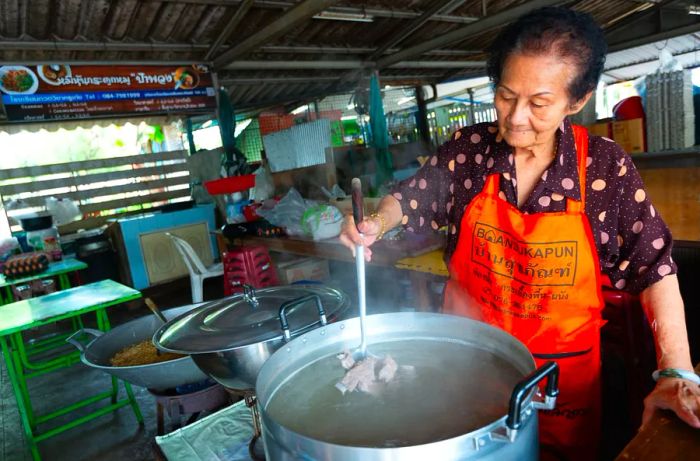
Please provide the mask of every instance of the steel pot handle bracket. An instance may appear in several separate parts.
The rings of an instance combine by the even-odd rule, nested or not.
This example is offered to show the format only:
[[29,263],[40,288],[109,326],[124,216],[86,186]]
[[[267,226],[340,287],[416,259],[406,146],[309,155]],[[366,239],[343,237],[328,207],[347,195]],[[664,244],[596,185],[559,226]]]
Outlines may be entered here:
[[559,366],[554,362],[550,361],[541,366],[530,375],[518,383],[514,389],[510,399],[508,415],[506,419],[506,436],[510,442],[514,442],[518,432],[522,425],[522,406],[525,399],[531,389],[537,386],[540,381],[547,377],[544,401],[533,401],[533,408],[538,409],[550,410],[555,407],[556,399],[559,392],[558,384],[559,372]]
[[[77,348],[81,353],[85,352],[86,348],[93,342],[98,338],[105,334],[104,332],[94,329],[88,328],[84,328],[77,331],[70,336],[64,340],[68,343],[71,344]],[[78,336],[79,337],[83,335],[88,335],[94,337],[86,346],[78,340]]]
[[243,288],[243,298],[251,307],[255,308],[259,308],[259,302],[256,295],[255,288],[248,284],[242,284]]
[[326,313],[323,307],[320,297],[315,294],[311,294],[283,303],[280,308],[279,315],[281,326],[284,336],[285,341],[289,341],[291,338],[291,334],[287,317],[287,310],[306,303],[313,300],[315,303],[318,310],[321,325],[325,326],[327,323]]

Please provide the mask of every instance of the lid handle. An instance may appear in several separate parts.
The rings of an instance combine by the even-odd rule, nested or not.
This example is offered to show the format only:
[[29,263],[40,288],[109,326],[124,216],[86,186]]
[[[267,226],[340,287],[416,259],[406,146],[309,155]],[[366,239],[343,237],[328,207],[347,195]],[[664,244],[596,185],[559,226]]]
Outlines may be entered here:
[[256,296],[255,288],[248,284],[243,284],[243,296],[244,300],[254,308],[259,308],[259,302]]
[[315,301],[318,311],[321,325],[323,326],[327,324],[326,314],[319,295],[315,294],[311,294],[283,303],[280,308],[279,313],[280,321],[284,336],[285,341],[289,341],[291,338],[291,333],[289,327],[287,316],[287,310],[306,303],[312,300]]

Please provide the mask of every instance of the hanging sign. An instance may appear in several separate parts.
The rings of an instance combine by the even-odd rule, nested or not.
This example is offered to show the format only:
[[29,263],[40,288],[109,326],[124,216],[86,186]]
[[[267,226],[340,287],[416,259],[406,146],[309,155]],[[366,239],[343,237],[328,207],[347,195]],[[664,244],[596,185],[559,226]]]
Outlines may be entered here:
[[216,99],[212,76],[208,68],[202,65],[180,66],[100,66],[70,65],[44,65],[32,66],[6,65],[0,67],[0,90],[7,121],[22,122],[123,116],[148,115],[167,113],[191,113],[215,111]]

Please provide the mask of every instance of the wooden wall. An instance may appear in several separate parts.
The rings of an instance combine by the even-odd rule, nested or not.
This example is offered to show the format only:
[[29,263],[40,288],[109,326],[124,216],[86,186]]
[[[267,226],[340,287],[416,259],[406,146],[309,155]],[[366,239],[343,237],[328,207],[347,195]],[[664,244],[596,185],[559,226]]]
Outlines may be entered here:
[[66,198],[77,202],[84,219],[60,226],[59,232],[63,235],[72,233],[80,229],[89,229],[101,226],[109,219],[137,212],[155,205],[161,205],[173,199],[183,199],[190,196],[190,179],[187,159],[188,155],[184,150],[73,162],[7,169],[0,169],[0,195],[6,204],[10,199],[22,199],[28,210],[43,209],[46,197]]
[[700,241],[700,167],[688,167],[684,168],[662,168],[640,169],[639,171],[647,189],[650,199],[672,231],[674,240]]

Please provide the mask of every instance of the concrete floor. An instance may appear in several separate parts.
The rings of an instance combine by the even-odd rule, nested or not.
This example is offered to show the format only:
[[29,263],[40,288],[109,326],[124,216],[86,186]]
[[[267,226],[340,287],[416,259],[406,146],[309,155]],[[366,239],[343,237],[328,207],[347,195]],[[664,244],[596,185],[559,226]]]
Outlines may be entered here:
[[[139,427],[130,406],[125,407],[39,443],[40,452],[44,460],[57,461],[81,461],[86,460],[117,461],[126,460],[133,461],[154,459],[154,438],[156,434],[156,419],[155,400],[144,388],[132,387],[144,418],[144,425]],[[29,391],[38,414],[44,414],[59,406],[110,389],[110,375],[80,364],[29,380]],[[27,448],[13,394],[4,365],[4,361],[0,361],[0,461],[30,461],[31,456]],[[368,309],[370,313],[388,312],[410,307],[410,288],[406,284],[381,282],[384,274],[368,266],[367,277],[376,281],[368,283]],[[144,295],[149,296],[163,309],[190,303],[189,280],[182,280],[156,289],[145,290]],[[332,264],[331,271],[335,285],[354,298],[356,284],[353,264]],[[143,305],[112,307],[108,312],[113,326],[150,313]],[[205,299],[215,299],[224,295],[220,279],[210,279],[205,284]],[[86,410],[79,410],[55,422],[67,421]],[[46,328],[32,334],[46,334]],[[99,403],[85,409],[99,408]],[[39,428],[44,430],[52,426],[46,425]],[[120,393],[125,394],[122,386]]]

